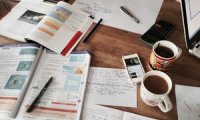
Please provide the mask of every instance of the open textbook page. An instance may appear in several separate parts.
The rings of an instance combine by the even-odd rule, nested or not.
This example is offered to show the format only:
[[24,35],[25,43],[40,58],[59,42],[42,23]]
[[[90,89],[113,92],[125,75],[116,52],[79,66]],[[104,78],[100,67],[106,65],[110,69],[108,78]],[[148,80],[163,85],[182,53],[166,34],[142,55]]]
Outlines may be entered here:
[[0,22],[0,35],[8,37],[18,41],[25,42],[24,38],[40,21],[50,9],[54,6],[53,4],[49,4],[35,0],[23,0],[17,4]]
[[177,110],[178,116],[178,120],[200,120],[200,93],[199,95],[200,91],[200,87],[187,86],[181,85],[176,85],[175,88],[176,96]]
[[20,94],[23,92],[27,90],[26,89],[30,80],[31,74],[35,66],[36,62],[36,56],[39,50],[39,46],[34,44],[21,44],[17,45],[1,45],[0,48],[0,98],[0,117],[10,117],[12,113],[16,113],[19,107],[17,104],[20,104],[22,97],[23,99],[24,94]]
[[137,88],[136,84],[132,84],[130,81],[130,79],[126,71],[127,70],[122,69],[104,68],[95,67],[91,67],[88,80],[86,93],[86,97],[85,104],[96,104],[107,105],[118,106],[133,107],[137,107]]
[[157,120],[155,119],[139,115],[132,113],[122,111],[115,109],[110,108],[96,105],[91,105],[87,106],[84,106],[83,117],[82,115],[82,120]]
[[78,43],[79,42],[86,31],[90,26],[91,25],[93,20],[90,16],[90,15],[84,12],[69,4],[61,1],[57,3],[39,23],[25,38],[26,40],[30,40],[38,43],[46,47],[59,54],[65,55],[70,53],[73,49]]
[[[89,69],[90,61],[90,54],[86,53],[71,54],[67,57],[62,56],[53,52],[49,50],[44,50],[37,68],[35,73],[33,77],[33,81],[30,86],[25,98],[23,104],[17,117],[17,119],[22,120],[75,120],[79,120],[83,103],[88,73]],[[53,75],[54,79],[40,100],[39,104],[36,107],[33,112],[27,113],[26,111],[46,83]]]

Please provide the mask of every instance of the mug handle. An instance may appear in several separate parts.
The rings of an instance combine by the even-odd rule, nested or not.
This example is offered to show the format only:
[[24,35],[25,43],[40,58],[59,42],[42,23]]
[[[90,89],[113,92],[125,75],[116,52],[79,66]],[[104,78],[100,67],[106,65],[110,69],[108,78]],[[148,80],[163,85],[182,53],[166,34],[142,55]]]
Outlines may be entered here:
[[178,47],[178,53],[176,57],[176,59],[178,59],[182,53],[182,49]]
[[166,112],[170,111],[172,109],[172,105],[171,101],[167,95],[164,96],[160,98],[162,99],[160,103],[158,103],[158,107],[162,110],[160,111]]

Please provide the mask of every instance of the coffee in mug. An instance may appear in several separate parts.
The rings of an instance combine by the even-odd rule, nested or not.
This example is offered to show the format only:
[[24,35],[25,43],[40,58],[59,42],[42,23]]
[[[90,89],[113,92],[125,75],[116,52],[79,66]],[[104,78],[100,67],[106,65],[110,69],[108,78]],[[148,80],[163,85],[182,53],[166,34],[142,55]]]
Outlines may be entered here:
[[144,86],[151,92],[157,94],[165,94],[166,93],[168,89],[168,85],[166,81],[161,77],[154,75],[147,77],[144,82]]
[[153,71],[147,72],[143,78],[142,82],[141,83],[141,88],[140,92],[141,98],[143,101],[145,103],[150,106],[157,106],[162,110],[160,111],[166,112],[170,111],[172,109],[172,105],[171,101],[168,96],[172,88],[172,82],[168,75],[163,72],[154,70]]
[[166,58],[170,58],[174,56],[174,54],[172,50],[171,49],[164,46],[157,46],[155,49],[155,53],[160,56]]
[[174,63],[177,58],[179,58],[182,52],[182,50],[173,43],[169,41],[163,40],[161,41],[159,41],[154,44],[152,50],[150,57],[149,63],[152,69],[156,70],[165,71],[169,70],[170,66]]

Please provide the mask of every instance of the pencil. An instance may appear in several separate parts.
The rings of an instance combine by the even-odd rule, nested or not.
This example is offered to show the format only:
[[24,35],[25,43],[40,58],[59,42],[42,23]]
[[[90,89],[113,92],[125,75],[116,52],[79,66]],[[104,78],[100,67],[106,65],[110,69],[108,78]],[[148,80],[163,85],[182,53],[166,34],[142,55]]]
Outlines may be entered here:
[[100,24],[101,23],[103,19],[101,18],[91,31],[83,41],[85,44],[89,39],[90,37],[94,32]]

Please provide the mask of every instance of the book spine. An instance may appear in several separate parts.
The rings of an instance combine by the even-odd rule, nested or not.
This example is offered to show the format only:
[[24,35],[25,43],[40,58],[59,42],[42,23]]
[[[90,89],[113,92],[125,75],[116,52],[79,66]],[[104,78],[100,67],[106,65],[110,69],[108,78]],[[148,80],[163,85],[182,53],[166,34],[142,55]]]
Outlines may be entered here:
[[61,53],[64,57],[73,46],[75,44],[82,34],[82,32],[81,31],[77,31],[76,33],[69,42],[66,46]]

